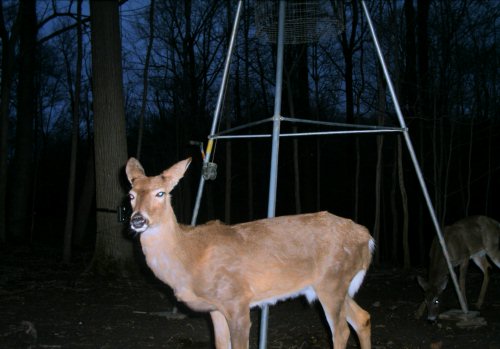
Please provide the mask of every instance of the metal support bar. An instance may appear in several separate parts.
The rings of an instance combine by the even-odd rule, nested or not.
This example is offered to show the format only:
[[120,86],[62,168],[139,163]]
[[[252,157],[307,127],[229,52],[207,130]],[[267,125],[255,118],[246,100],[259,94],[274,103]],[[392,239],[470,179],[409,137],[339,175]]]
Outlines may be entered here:
[[[279,142],[280,137],[307,136],[342,134],[367,133],[402,132],[431,216],[435,228],[447,262],[451,277],[456,289],[463,312],[468,313],[467,305],[461,293],[458,284],[448,253],[423,176],[397,99],[376,35],[369,13],[364,0],[361,1],[363,8],[379,58],[394,104],[400,127],[382,127],[370,125],[350,125],[338,123],[322,122],[292,118],[285,118],[281,116],[284,45],[285,12],[286,0],[280,0],[279,5],[278,35],[277,48],[277,62],[274,113],[274,117],[240,126],[215,134],[222,107],[223,99],[226,89],[231,58],[237,30],[239,23],[243,1],[239,0],[231,37],[224,68],[223,76],[208,142],[204,160],[204,164],[209,163],[215,139],[238,138],[267,138],[272,137],[272,147],[269,186],[268,211],[268,218],[275,217],[277,185]],[[350,127],[356,130],[344,130],[280,134],[281,121],[322,125],[340,127]],[[230,135],[231,132],[238,131],[253,126],[261,124],[268,121],[273,121],[272,134],[244,135]],[[259,349],[267,349],[267,332],[269,311],[268,306],[263,306],[261,314]],[[203,191],[205,179],[201,176],[191,224],[195,226]]]
[[[226,89],[231,59],[240,18],[241,16],[243,0],[239,0],[232,31],[224,68],[222,82],[219,91],[218,97],[211,128],[210,135],[215,134],[222,107],[223,100]],[[196,223],[204,187],[205,179],[201,174],[195,204],[191,221],[193,227]],[[209,163],[212,152],[214,139],[210,138],[209,139],[205,153],[205,157],[203,160],[204,164]]]
[[[271,162],[269,188],[268,207],[268,211],[267,218],[275,217],[277,185],[279,145],[281,116],[282,85],[283,75],[284,47],[285,10],[286,3],[285,0],[280,0],[279,7],[278,33],[277,50],[277,65],[276,76],[275,97],[273,121],[273,130],[272,143]],[[260,334],[259,345],[259,349],[266,349],[267,345],[267,330],[269,309],[267,305],[263,305],[261,313]]]
[[210,139],[210,137],[215,138],[219,135],[229,134],[233,132],[238,131],[255,126],[268,122],[273,121],[272,117],[261,120],[252,122],[242,125],[238,126],[222,131],[217,134],[213,136],[209,136]]
[[391,129],[399,131],[403,130],[399,127],[382,126],[376,125],[352,124],[334,122],[322,121],[305,119],[285,117],[282,117],[282,121],[286,121],[290,122],[317,125],[325,126],[340,127],[359,129],[384,129],[388,130]]
[[[370,134],[393,133],[401,133],[406,132],[405,129],[390,129],[378,128],[380,129],[366,130],[348,130],[326,131],[309,132],[287,133],[280,133],[278,137],[293,137],[316,136],[334,135],[355,134]],[[233,135],[221,136],[217,135],[211,137],[214,139],[238,139],[261,138],[271,138],[272,134],[243,134],[239,135]]]
[[[408,131],[406,130],[403,134],[412,161],[427,205],[440,243],[442,248],[453,283],[457,293],[462,310],[464,313],[468,313],[468,308],[457,281],[443,235],[435,213],[435,211],[427,189],[426,184],[415,153]],[[383,69],[384,75],[389,88],[390,92],[401,127],[406,129],[405,123],[399,104],[383,55],[366,5],[364,0],[362,2],[363,9],[368,22],[376,50]]]
[[[285,117],[281,116],[279,120],[288,122],[308,124],[312,125],[351,128],[365,130],[380,130],[383,132],[392,132],[390,131],[402,132],[405,130],[399,127],[394,127],[373,125],[351,124],[313,120],[293,118]],[[207,138],[212,139],[228,139],[232,138],[231,133],[255,126],[263,124],[272,121],[274,121],[274,117],[252,122],[231,128],[212,135]],[[235,136],[234,138],[245,138],[245,136]],[[246,138],[255,138],[248,134]],[[261,135],[256,138],[266,137]],[[290,137],[294,134],[289,134]],[[227,135],[229,136],[222,136]]]

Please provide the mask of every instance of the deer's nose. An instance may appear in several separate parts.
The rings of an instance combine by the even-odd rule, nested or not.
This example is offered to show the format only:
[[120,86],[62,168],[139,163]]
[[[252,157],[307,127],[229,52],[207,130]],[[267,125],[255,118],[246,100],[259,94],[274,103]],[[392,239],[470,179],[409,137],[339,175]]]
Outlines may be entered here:
[[145,230],[146,227],[147,229],[148,222],[146,218],[141,214],[139,213],[135,213],[131,218],[130,222],[131,228],[137,232],[141,232]]
[[427,323],[431,324],[432,325],[436,324],[437,322],[437,317],[432,317],[434,318],[427,318]]

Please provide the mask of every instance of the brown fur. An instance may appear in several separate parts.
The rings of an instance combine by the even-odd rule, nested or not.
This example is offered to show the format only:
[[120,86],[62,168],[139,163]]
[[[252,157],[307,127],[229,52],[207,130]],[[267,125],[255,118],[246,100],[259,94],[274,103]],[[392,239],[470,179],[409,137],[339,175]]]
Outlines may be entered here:
[[[499,248],[500,230],[500,223],[486,216],[472,216],[463,219],[445,228],[444,237],[452,266],[460,266],[460,272],[459,283],[462,295],[466,298],[465,282],[468,265],[471,259],[477,264],[484,274],[481,290],[476,305],[478,309],[482,306],[489,281],[489,265],[486,255],[500,268],[500,252]],[[428,312],[427,318],[432,321],[437,318],[439,310],[439,297],[446,287],[448,280],[449,271],[440,244],[436,237],[431,245],[430,256],[429,277],[427,281],[420,277],[417,280],[426,293],[424,302],[417,312],[417,318],[424,314],[425,304]]]
[[357,305],[347,292],[355,276],[354,294],[370,264],[373,241],[367,229],[351,221],[326,212],[273,218],[229,226],[216,221],[193,227],[178,224],[170,203],[169,193],[181,178],[189,164],[189,159],[179,162],[157,177],[146,177],[140,163],[133,158],[128,161],[126,169],[129,180],[132,184],[131,201],[133,209],[132,228],[141,233],[140,239],[147,263],[158,278],[172,287],[177,298],[195,310],[211,312],[216,338],[216,349],[228,349],[230,342],[233,349],[248,348],[248,336],[250,327],[249,306],[270,302],[298,293],[311,287],[319,299],[331,323],[335,348],[345,348],[349,332],[346,319],[357,332],[363,349],[370,348],[370,315]]

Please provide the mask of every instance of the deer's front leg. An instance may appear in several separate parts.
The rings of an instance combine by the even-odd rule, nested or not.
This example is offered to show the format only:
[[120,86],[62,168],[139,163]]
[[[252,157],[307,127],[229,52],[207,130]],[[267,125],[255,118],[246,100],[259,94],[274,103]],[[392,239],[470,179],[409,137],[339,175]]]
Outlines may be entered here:
[[249,336],[251,324],[250,319],[250,315],[249,304],[239,304],[228,309],[227,314],[227,323],[229,327],[231,347],[233,349],[249,349]]
[[469,259],[467,259],[461,263],[460,266],[459,284],[462,295],[465,302],[467,305],[466,293],[465,289],[466,287],[465,283],[466,279],[466,276],[468,268],[469,263]]
[[473,259],[474,261],[482,271],[483,273],[483,280],[479,296],[476,305],[476,309],[480,309],[484,300],[489,281],[489,268],[491,267],[486,258],[486,256],[481,256],[479,257],[474,257]]
[[224,316],[220,311],[213,311],[210,313],[213,324],[215,341],[215,345],[216,349],[231,349],[230,342],[230,336],[229,329],[226,318]]

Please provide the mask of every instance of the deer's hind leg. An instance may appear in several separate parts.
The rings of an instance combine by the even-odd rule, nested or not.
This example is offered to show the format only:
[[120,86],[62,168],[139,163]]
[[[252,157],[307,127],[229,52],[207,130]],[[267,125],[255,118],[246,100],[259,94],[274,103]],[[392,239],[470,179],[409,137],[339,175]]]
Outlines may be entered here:
[[467,302],[466,289],[466,277],[469,263],[469,259],[467,257],[460,265],[459,278],[459,282],[460,290],[462,294],[462,296],[466,304],[469,302]]
[[496,241],[492,241],[491,243],[487,242],[485,243],[486,247],[486,253],[493,263],[499,268],[500,268],[500,252],[498,240]]
[[334,349],[345,349],[350,332],[347,323],[345,302],[349,285],[340,280],[336,280],[335,275],[329,275],[318,285],[314,286],[317,297],[321,304],[331,332]]
[[360,343],[361,349],[371,349],[371,325],[370,314],[360,307],[351,297],[347,296],[345,302],[347,320],[356,332]]
[[478,267],[482,270],[483,274],[483,280],[479,296],[477,301],[476,304],[477,309],[480,309],[483,303],[486,292],[489,282],[489,270],[487,270],[491,267],[487,260],[486,256],[484,254],[482,255],[473,257],[473,260]]

